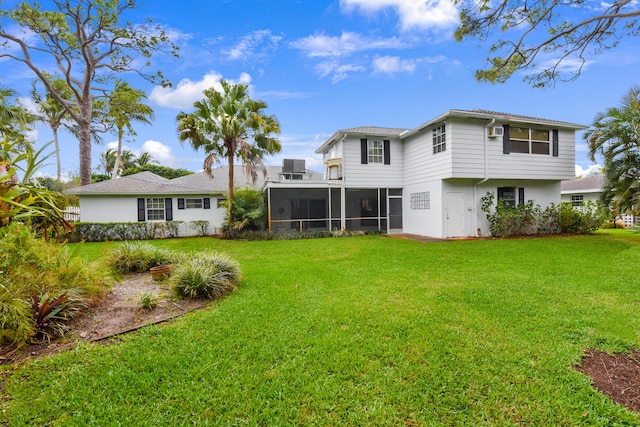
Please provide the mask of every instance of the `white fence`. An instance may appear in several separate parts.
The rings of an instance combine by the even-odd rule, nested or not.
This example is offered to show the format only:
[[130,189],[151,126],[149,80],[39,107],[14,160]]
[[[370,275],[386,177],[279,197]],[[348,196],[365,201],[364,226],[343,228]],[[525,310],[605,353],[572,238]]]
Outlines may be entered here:
[[65,210],[64,215],[64,219],[70,221],[79,221],[80,217],[80,208],[77,206],[68,206]]

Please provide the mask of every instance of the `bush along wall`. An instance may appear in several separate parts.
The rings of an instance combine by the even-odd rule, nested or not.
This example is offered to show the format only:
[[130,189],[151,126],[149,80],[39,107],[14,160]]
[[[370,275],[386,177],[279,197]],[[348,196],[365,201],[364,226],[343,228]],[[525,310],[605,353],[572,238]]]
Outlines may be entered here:
[[137,240],[147,240],[169,238],[192,236],[196,235],[201,236],[205,236],[209,223],[208,221],[192,221],[188,222],[180,221],[169,221],[165,222],[138,222],[116,223],[88,223],[80,222],[75,224],[75,228],[73,232],[66,235],[65,239],[72,242],[85,241],[93,242],[104,241]]
[[495,196],[491,191],[481,198],[482,209],[486,214],[492,236],[498,237],[544,234],[559,234],[563,233],[582,234],[592,233],[603,226],[609,217],[608,209],[589,200],[583,207],[575,208],[570,204],[566,203],[557,205],[552,204],[544,209],[530,201],[526,204],[515,207],[504,204],[501,199],[494,205]]

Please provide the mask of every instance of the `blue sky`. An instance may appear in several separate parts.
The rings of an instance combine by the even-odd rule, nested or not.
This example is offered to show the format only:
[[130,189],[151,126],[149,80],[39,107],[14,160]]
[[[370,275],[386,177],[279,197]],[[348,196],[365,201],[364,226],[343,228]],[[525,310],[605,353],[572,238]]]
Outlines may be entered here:
[[[632,38],[623,39],[617,48],[590,58],[579,80],[546,89],[532,89],[518,73],[507,84],[493,85],[474,81],[474,71],[484,65],[488,47],[473,39],[459,43],[452,38],[458,19],[450,0],[336,0],[331,1],[247,0],[184,0],[180,1],[148,0],[125,18],[132,22],[142,22],[148,17],[164,28],[181,49],[179,60],[157,55],[152,61],[173,83],[171,90],[157,87],[132,75],[120,76],[147,93],[156,116],[152,126],[136,124],[137,136],[127,138],[124,147],[137,153],[148,151],[162,165],[199,171],[205,155],[178,141],[175,117],[180,111],[191,112],[193,102],[202,98],[202,89],[217,85],[221,78],[250,85],[252,97],[267,102],[269,114],[275,114],[281,123],[282,153],[265,159],[267,164],[277,166],[286,158],[304,158],[309,168],[322,170],[321,158],[313,151],[338,129],[362,126],[412,128],[450,109],[485,109],[566,121],[589,125],[598,112],[616,105],[632,85],[639,83],[640,44]],[[5,60],[0,63],[0,85],[10,87],[28,97],[32,76],[21,64]],[[78,175],[77,141],[67,134],[61,134],[62,169],[68,175]],[[577,173],[591,169],[586,146],[578,133],[576,155]],[[598,10],[601,3],[588,1],[571,12],[574,20]],[[116,138],[106,135],[105,144],[93,146],[93,169],[100,167],[99,156]],[[51,140],[51,132],[41,125],[33,135],[40,145]],[[53,162],[42,171],[55,174]],[[16,1],[4,1],[5,8]]]

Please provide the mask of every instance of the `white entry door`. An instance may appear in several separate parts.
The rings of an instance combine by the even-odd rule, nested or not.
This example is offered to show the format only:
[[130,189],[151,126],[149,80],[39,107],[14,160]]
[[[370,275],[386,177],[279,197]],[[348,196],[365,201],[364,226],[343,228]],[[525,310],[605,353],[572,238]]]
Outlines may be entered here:
[[460,192],[446,192],[445,209],[445,227],[446,237],[460,237],[465,236],[465,220],[464,197],[464,193]]

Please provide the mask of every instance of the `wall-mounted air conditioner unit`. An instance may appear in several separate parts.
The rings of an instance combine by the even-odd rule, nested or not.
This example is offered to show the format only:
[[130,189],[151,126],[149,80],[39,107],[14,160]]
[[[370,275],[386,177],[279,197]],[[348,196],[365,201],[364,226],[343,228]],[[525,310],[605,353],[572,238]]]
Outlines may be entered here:
[[490,127],[489,130],[489,137],[502,137],[503,135],[503,127]]

